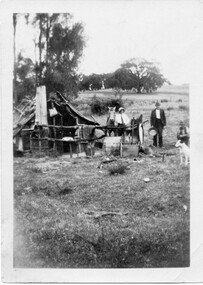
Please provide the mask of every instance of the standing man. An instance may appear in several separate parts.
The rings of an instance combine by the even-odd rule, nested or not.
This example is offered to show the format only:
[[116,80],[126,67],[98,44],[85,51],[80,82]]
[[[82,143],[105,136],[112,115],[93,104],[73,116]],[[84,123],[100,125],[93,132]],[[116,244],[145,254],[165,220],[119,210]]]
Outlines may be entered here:
[[153,138],[153,145],[156,146],[157,146],[157,140],[159,140],[159,147],[162,147],[163,145],[163,138],[162,136],[163,130],[166,125],[166,121],[165,114],[164,110],[160,108],[160,103],[157,101],[155,105],[156,108],[151,112],[150,122],[152,127],[153,127],[156,129],[157,133]]

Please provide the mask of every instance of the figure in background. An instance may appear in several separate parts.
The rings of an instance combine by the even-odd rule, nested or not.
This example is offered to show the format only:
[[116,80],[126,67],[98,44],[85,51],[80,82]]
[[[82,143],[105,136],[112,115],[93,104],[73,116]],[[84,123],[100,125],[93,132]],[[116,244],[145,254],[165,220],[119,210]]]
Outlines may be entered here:
[[156,129],[157,133],[153,138],[153,145],[157,147],[158,142],[159,143],[159,147],[162,147],[163,145],[163,130],[166,125],[166,119],[164,110],[160,108],[160,106],[161,104],[157,101],[155,105],[156,108],[151,112],[150,122],[152,127],[153,127]]
[[177,133],[177,139],[181,141],[182,144],[184,142],[188,147],[189,143],[189,128],[185,126],[184,122],[182,121],[180,121],[180,125]]

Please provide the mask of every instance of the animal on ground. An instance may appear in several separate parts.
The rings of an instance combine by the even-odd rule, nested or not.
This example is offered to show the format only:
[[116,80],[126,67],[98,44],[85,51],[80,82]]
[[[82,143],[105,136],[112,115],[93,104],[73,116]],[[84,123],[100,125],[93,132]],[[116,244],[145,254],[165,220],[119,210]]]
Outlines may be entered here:
[[183,142],[182,144],[181,140],[178,140],[175,145],[175,147],[179,148],[180,158],[180,165],[183,164],[183,158],[185,161],[185,165],[188,165],[189,160],[190,156],[190,151],[189,147]]

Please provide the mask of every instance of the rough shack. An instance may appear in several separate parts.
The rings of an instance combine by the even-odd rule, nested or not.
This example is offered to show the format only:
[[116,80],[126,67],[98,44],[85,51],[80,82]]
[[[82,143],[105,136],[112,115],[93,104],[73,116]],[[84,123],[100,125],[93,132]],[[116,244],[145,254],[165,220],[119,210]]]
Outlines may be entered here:
[[[33,151],[36,150],[48,150],[52,149],[60,153],[74,151],[82,152],[81,151],[87,148],[88,142],[94,136],[95,126],[100,125],[95,120],[85,117],[68,102],[63,95],[58,92],[50,95],[47,101],[45,87],[42,86],[37,88],[36,98],[32,100],[28,98],[23,99],[21,103],[16,107],[14,107],[13,116],[13,128],[14,150],[18,152],[29,150]],[[78,139],[82,143],[76,143]]]

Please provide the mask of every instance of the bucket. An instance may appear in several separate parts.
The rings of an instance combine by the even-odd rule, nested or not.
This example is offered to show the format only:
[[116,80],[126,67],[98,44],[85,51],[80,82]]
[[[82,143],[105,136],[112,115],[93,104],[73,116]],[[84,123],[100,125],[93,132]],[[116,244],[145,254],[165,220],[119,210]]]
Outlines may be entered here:
[[125,158],[126,157],[138,157],[139,153],[139,148],[138,144],[131,144],[123,143],[122,145],[122,149],[121,156]]

